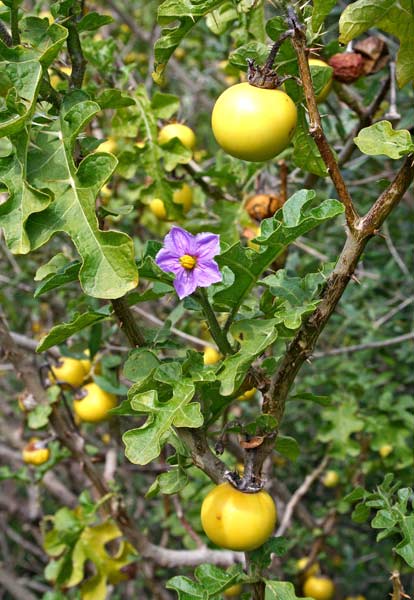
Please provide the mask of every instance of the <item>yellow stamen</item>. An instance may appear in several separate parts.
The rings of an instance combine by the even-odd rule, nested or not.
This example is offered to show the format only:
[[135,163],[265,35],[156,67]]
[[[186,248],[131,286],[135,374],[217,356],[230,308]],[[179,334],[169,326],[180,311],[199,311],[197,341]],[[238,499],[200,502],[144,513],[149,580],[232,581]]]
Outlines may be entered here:
[[191,256],[187,254],[179,258],[180,263],[185,269],[190,270],[194,268],[196,264],[196,259],[192,256]]

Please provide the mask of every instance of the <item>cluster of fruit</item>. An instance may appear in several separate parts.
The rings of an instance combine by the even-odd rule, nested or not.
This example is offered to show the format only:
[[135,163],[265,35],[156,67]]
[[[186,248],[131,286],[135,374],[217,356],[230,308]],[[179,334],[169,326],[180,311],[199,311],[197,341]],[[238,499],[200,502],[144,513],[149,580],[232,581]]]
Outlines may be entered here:
[[[78,360],[70,357],[62,357],[56,365],[52,367],[49,373],[49,380],[60,385],[64,388],[74,388],[78,390],[73,403],[73,409],[78,421],[94,423],[106,420],[109,411],[115,407],[117,403],[116,396],[104,390],[94,382],[90,380],[92,373],[99,371],[99,364],[93,366],[88,358]],[[32,437],[23,449],[22,456],[24,463],[37,466],[43,464],[50,459],[50,450],[47,446],[47,442]]]

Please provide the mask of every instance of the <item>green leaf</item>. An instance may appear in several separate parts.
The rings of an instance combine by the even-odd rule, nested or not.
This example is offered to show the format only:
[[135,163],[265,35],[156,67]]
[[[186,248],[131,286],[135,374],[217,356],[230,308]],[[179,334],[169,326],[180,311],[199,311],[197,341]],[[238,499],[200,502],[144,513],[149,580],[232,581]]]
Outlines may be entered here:
[[254,285],[261,274],[284,250],[291,243],[300,236],[306,233],[325,221],[342,213],[344,208],[341,203],[336,200],[327,200],[320,202],[318,206],[313,206],[316,194],[313,190],[300,190],[294,194],[272,218],[262,221],[261,228],[261,233],[254,241],[263,246],[258,253],[245,248],[238,243],[226,250],[216,259],[220,267],[229,267],[234,275],[234,279],[229,286],[214,295],[214,304],[231,308],[235,311],[240,305],[244,297]]
[[249,558],[254,564],[260,572],[268,568],[272,561],[272,554],[278,557],[282,557],[288,550],[288,544],[286,538],[282,537],[273,537],[268,540],[259,548],[249,553]]
[[188,481],[188,477],[186,473],[182,468],[176,467],[165,473],[163,473],[157,478],[159,486],[160,492],[164,494],[172,494],[177,493],[183,489],[187,485]]
[[324,23],[325,19],[329,14],[338,1],[336,0],[313,0],[312,23],[312,28],[314,32],[317,32]]
[[47,335],[42,338],[36,349],[37,352],[42,352],[56,345],[60,344],[76,333],[93,324],[108,318],[110,315],[110,307],[106,306],[96,311],[91,311],[75,316],[72,321],[58,325],[52,328]]
[[179,109],[180,102],[178,97],[172,94],[168,94],[156,92],[152,97],[151,102],[151,107],[153,111],[155,116],[160,119],[170,119]]
[[372,27],[380,29],[397,37],[400,42],[400,48],[397,57],[397,63],[396,67],[398,85],[402,87],[414,78],[414,66],[412,44],[414,36],[414,7],[411,0],[368,0],[358,0],[347,6],[341,16],[339,22],[340,37],[339,41],[345,44]]
[[332,402],[329,396],[316,395],[312,393],[303,392],[290,396],[289,395],[289,400],[301,400],[310,401],[314,402],[323,406],[327,406]]
[[231,2],[227,1],[221,6],[216,10],[207,15],[206,20],[207,27],[216,35],[222,35],[238,17],[238,13],[235,7]]
[[144,465],[158,457],[171,427],[185,427],[196,428],[201,427],[203,420],[199,403],[191,402],[195,391],[194,385],[191,381],[182,380],[174,382],[173,395],[168,401],[162,402],[158,401],[158,394],[156,390],[152,390],[134,395],[131,401],[132,409],[142,414],[148,414],[148,419],[141,427],[127,431],[123,436],[126,449],[125,454],[132,463]]
[[363,523],[367,521],[371,513],[371,512],[370,508],[366,505],[362,503],[358,503],[360,504],[357,504],[353,511],[351,516],[353,521],[357,523]]
[[249,41],[249,42],[239,47],[231,52],[229,58],[229,63],[243,71],[247,71],[247,59],[251,59],[255,61],[256,64],[261,65],[265,63],[269,52],[269,47],[263,43],[255,41]]
[[400,523],[401,530],[403,537],[403,539],[395,548],[396,553],[402,557],[410,568],[414,568],[414,515],[410,515],[405,517]]
[[0,467],[0,481],[10,480],[14,480],[19,481],[24,483],[28,483],[31,481],[31,477],[28,474],[27,468],[23,467],[19,469],[11,469],[9,466],[5,465]]
[[300,447],[296,439],[292,437],[288,436],[284,436],[279,434],[276,441],[275,448],[278,452],[292,461],[296,461],[300,453]]
[[154,371],[160,364],[160,362],[155,354],[151,351],[146,349],[139,348],[131,351],[128,356],[123,368],[123,373],[126,378],[136,383],[140,383]]
[[88,12],[77,24],[77,29],[79,33],[86,31],[94,31],[105,25],[112,23],[115,20],[109,15],[104,15],[94,12]]
[[359,132],[358,136],[353,139],[355,143],[361,152],[365,154],[374,156],[383,155],[393,159],[398,159],[414,150],[414,145],[409,131],[405,129],[403,130],[394,130],[390,121],[381,121],[363,129]]
[[53,123],[43,124],[38,128],[33,151],[29,154],[28,165],[28,179],[37,187],[46,187],[52,191],[55,198],[48,208],[27,221],[26,229],[33,250],[45,244],[56,232],[63,231],[71,237],[82,259],[82,264],[79,274],[80,282],[86,294],[101,298],[118,298],[137,285],[138,277],[135,264],[132,240],[125,234],[112,231],[103,231],[99,229],[95,209],[95,200],[98,192],[111,175],[116,165],[116,158],[110,154],[96,153],[88,156],[76,167],[73,157],[73,149],[77,136],[100,110],[99,104],[86,100],[77,91],[66,100],[60,115]]
[[238,352],[224,359],[222,366],[217,376],[221,382],[220,393],[224,396],[228,396],[234,394],[243,382],[246,374],[254,360],[264,352],[276,339],[278,334],[275,319],[264,320],[256,319],[245,319],[235,322],[231,328],[231,333],[235,339],[239,340],[240,348]]
[[[305,171],[312,173],[320,177],[326,177],[328,173],[325,164],[322,159],[318,147],[309,132],[309,127],[306,119],[304,107],[299,106],[298,113],[298,121],[293,138],[293,148],[294,146],[293,158],[294,164]],[[319,69],[322,71],[328,69]]]
[[106,89],[98,96],[97,101],[101,108],[102,109],[117,109],[122,108],[127,106],[131,106],[135,104],[133,99],[129,96],[120,90],[114,89]]
[[195,575],[197,582],[183,576],[177,576],[170,579],[166,584],[166,588],[176,590],[179,600],[194,600],[198,598],[205,600],[213,599],[215,600],[219,598],[218,594],[239,581],[246,578],[242,572],[242,567],[239,565],[235,565],[226,571],[213,565],[207,564],[202,564],[195,569]]
[[178,25],[173,26],[162,30],[162,34],[155,44],[154,48],[155,62],[155,69],[153,77],[156,82],[161,81],[167,64],[169,59],[182,40],[187,34],[198,22],[203,17],[223,4],[227,0],[186,0],[184,3],[179,0],[165,0],[160,6],[158,10],[158,22],[162,25],[173,23],[178,21]]
[[73,261],[60,268],[59,267],[55,273],[52,273],[51,269],[57,265],[52,263],[53,259],[43,266],[39,268],[36,274],[35,280],[38,280],[40,276],[46,271],[50,272],[36,289],[33,296],[36,298],[47,292],[77,280],[81,265],[80,261]]
[[52,411],[51,405],[47,404],[38,404],[35,408],[28,413],[28,425],[30,429],[36,429],[44,427],[48,424],[48,418]]
[[360,451],[360,446],[356,441],[351,439],[351,435],[362,430],[364,426],[364,421],[357,416],[358,406],[356,400],[352,397],[343,397],[340,403],[325,409],[322,413],[322,417],[325,422],[323,429],[317,436],[319,440],[326,443],[331,441],[332,445],[331,451],[334,455],[340,457],[345,457],[346,455],[357,456]]
[[312,600],[312,598],[306,597],[300,597],[296,596],[295,590],[293,584],[288,582],[282,582],[266,580],[265,596],[265,600]]

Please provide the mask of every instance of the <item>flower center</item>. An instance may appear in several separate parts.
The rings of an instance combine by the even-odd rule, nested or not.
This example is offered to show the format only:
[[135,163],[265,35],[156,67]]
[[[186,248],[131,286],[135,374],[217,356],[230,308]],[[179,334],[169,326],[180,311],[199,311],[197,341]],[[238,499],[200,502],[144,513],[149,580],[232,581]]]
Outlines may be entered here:
[[185,269],[190,270],[194,268],[196,264],[196,258],[187,254],[186,254],[181,257],[180,257],[179,261],[180,263]]

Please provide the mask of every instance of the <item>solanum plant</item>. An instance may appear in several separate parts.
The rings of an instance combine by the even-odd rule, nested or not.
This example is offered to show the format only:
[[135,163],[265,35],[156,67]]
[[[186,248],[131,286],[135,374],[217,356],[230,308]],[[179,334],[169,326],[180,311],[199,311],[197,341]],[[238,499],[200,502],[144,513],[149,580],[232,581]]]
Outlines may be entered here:
[[178,0],[93,3],[69,0],[51,3],[4,0],[0,9],[0,215],[2,267],[0,336],[7,403],[0,419],[4,442],[6,500],[0,507],[9,521],[1,554],[12,545],[22,550],[1,558],[0,582],[11,596],[30,600],[37,589],[45,600],[125,598],[218,599],[236,595],[254,600],[361,597],[373,600],[391,593],[393,600],[407,599],[414,566],[412,360],[414,283],[411,234],[414,202],[413,61],[414,10],[411,2],[358,0],[348,5],[322,0],[303,6],[259,0]]

